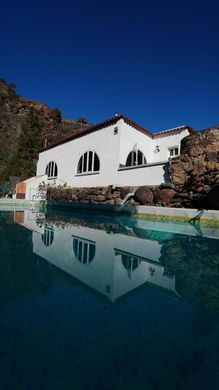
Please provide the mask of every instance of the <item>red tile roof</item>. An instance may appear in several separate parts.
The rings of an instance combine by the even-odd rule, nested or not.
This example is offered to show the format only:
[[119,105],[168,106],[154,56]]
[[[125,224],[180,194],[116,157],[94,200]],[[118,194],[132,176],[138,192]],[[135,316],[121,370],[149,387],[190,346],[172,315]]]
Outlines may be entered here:
[[155,133],[153,134],[153,138],[158,138],[162,136],[163,135],[165,136],[166,134],[169,135],[169,133],[175,134],[187,129],[190,133],[195,132],[195,131],[192,127],[185,125],[181,126],[179,126],[175,128],[169,129]]
[[118,122],[118,120],[123,119],[125,123],[133,127],[151,138],[158,138],[158,137],[166,134],[167,133],[176,133],[185,129],[187,129],[191,132],[195,132],[194,131],[191,127],[187,126],[182,126],[175,128],[159,132],[160,133],[153,133],[135,122],[127,117],[124,116],[120,114],[118,114],[111,118],[93,126],[83,129],[75,134],[72,134],[72,135],[59,140],[50,144],[44,148],[40,149],[39,152],[42,152],[63,144],[73,140],[89,134],[109,126]]

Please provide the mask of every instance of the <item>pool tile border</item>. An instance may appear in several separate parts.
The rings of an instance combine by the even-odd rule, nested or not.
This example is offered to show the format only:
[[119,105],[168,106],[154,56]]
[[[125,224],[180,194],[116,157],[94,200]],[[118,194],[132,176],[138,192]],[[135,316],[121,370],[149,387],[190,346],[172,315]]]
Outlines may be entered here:
[[153,206],[138,206],[126,205],[122,206],[120,205],[98,204],[87,202],[78,202],[56,201],[34,201],[34,202],[22,200],[4,199],[0,199],[0,209],[3,210],[14,208],[19,209],[26,207],[37,208],[39,207],[44,209],[52,207],[53,208],[60,208],[82,210],[86,210],[98,212],[106,212],[126,214],[133,215],[146,216],[148,215],[157,217],[176,218],[189,220],[193,218],[199,222],[210,220],[215,223],[219,223],[219,210],[201,210],[193,209],[177,208],[173,208]]

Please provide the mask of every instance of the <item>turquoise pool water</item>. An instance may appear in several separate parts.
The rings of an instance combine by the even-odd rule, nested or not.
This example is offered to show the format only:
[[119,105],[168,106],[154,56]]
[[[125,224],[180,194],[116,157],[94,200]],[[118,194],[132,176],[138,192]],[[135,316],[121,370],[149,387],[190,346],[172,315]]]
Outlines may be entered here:
[[38,211],[0,211],[0,389],[46,389],[110,389],[178,389],[215,390],[219,388],[219,231],[213,228],[201,228],[197,225],[162,223],[123,216],[103,216],[85,213],[65,213],[60,211],[43,213]]

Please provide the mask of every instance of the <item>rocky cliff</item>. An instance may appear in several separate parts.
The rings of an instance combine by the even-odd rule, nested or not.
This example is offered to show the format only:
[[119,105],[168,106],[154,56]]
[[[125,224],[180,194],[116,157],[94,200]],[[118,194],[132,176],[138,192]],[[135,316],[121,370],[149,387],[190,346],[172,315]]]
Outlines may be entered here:
[[12,155],[17,150],[19,137],[22,131],[22,127],[24,123],[30,115],[37,117],[41,126],[40,138],[42,146],[61,138],[69,135],[80,130],[88,125],[85,119],[81,118],[75,121],[72,121],[62,118],[60,110],[56,108],[52,109],[45,104],[32,100],[28,100],[18,95],[15,90],[15,85],[6,83],[3,79],[0,79],[0,177]]
[[183,139],[181,145],[181,155],[171,160],[170,159],[169,169],[170,179],[175,188],[175,193],[174,197],[175,201],[185,207],[197,207],[204,208],[219,209],[219,125],[200,132],[196,132]]

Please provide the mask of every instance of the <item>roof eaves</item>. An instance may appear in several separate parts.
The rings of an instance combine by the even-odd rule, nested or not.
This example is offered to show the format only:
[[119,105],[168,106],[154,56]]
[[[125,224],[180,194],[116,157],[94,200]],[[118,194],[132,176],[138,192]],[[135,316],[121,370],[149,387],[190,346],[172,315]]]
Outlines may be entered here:
[[39,152],[41,152],[46,151],[55,147],[61,145],[70,141],[81,137],[89,134],[95,131],[97,131],[112,124],[117,123],[117,121],[123,117],[122,115],[118,115],[105,121],[87,128],[77,133],[70,136],[64,138],[58,141],[54,142],[47,146],[39,150]]
[[152,138],[153,138],[153,133],[150,131],[146,129],[129,118],[124,116],[121,116],[125,122],[136,129]]
[[195,130],[189,126],[185,126],[185,125],[170,129],[158,132],[159,133],[153,133],[135,122],[129,118],[120,114],[119,114],[109,119],[92,126],[82,130],[78,132],[77,133],[59,140],[59,141],[54,142],[49,145],[45,147],[40,149],[39,152],[43,152],[53,148],[57,146],[59,146],[70,141],[87,135],[91,133],[99,130],[118,122],[118,120],[123,119],[125,123],[133,127],[137,130],[148,136],[153,139],[158,137],[164,135],[171,133],[175,133],[182,130],[187,129],[188,129],[190,133],[195,132]]

